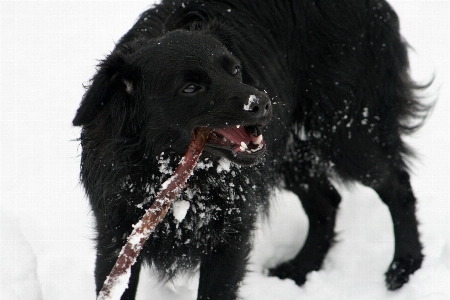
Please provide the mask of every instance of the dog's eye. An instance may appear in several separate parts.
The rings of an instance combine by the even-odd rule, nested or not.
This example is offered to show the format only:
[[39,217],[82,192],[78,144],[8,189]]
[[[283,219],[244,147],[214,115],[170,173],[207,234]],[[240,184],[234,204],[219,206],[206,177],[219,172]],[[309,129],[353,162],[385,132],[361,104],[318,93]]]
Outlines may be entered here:
[[183,93],[186,93],[191,94],[196,92],[200,90],[201,88],[202,87],[193,84],[189,84],[188,86],[183,89]]
[[233,69],[232,74],[234,75],[238,75],[240,71],[240,67],[238,66],[237,66]]

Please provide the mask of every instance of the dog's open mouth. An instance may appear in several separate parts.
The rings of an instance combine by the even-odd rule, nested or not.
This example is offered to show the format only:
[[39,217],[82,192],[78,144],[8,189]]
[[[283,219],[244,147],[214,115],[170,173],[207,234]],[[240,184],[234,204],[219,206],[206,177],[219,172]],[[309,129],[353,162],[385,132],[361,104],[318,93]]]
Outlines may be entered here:
[[230,150],[234,153],[242,152],[249,154],[255,153],[263,150],[265,144],[264,143],[260,127],[256,126],[238,126],[233,127],[220,129],[214,129],[211,133],[209,138],[206,143],[212,147]]
[[265,144],[263,139],[261,126],[254,125],[244,126],[237,125],[237,126],[225,128],[215,129],[212,130],[206,143],[206,150],[227,158],[235,163],[247,165],[253,163],[261,157],[265,150]]

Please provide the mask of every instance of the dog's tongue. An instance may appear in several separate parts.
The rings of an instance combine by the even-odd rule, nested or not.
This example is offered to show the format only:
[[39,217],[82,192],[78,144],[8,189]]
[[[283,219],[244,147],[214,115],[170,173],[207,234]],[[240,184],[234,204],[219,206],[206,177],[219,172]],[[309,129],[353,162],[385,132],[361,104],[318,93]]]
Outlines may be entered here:
[[252,140],[249,133],[247,131],[244,126],[238,126],[240,127],[234,127],[219,129],[214,129],[214,132],[220,135],[228,141],[232,143],[232,144],[239,145],[243,142],[248,145]]

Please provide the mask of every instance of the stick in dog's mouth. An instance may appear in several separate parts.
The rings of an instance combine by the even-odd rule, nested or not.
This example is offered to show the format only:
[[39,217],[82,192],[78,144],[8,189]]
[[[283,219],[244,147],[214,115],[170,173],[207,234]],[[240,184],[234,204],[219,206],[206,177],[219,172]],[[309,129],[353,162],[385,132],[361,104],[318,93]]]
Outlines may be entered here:
[[123,247],[113,268],[107,277],[99,294],[97,300],[119,300],[128,286],[129,278],[131,274],[131,267],[136,261],[145,243],[158,224],[163,220],[173,201],[176,196],[183,188],[187,180],[191,175],[210,134],[211,129],[204,127],[199,127],[194,130],[192,138],[186,152],[177,167],[173,175],[161,185],[161,189],[156,196],[155,200],[151,206],[147,209],[143,217],[133,226],[133,230],[128,238],[127,242]]

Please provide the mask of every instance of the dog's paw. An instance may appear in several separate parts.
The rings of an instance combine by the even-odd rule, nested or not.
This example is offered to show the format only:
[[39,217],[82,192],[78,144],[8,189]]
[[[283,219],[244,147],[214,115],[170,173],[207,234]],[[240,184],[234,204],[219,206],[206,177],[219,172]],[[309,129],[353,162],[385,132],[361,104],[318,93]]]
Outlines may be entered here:
[[288,262],[286,262],[274,268],[270,269],[269,270],[269,276],[277,277],[281,279],[290,279],[294,280],[296,284],[300,286],[304,284],[306,281],[306,275],[307,273],[302,271],[292,263]]
[[410,258],[408,259],[395,259],[391,264],[387,272],[385,273],[386,277],[385,281],[386,285],[389,290],[396,290],[400,288],[409,281],[409,276],[415,272],[421,266],[422,258],[418,259]]

